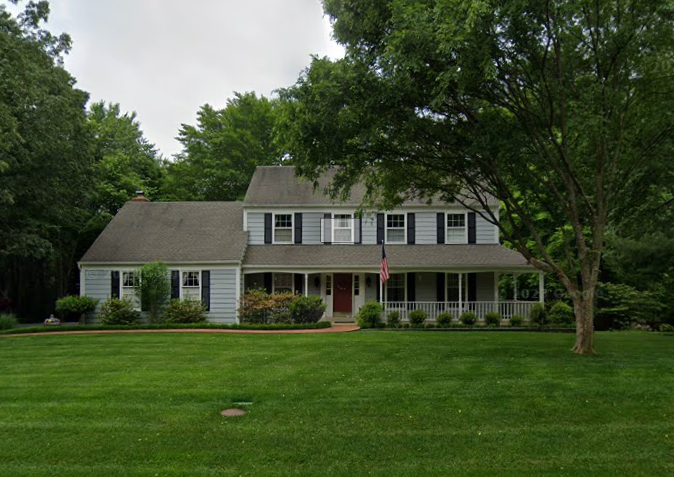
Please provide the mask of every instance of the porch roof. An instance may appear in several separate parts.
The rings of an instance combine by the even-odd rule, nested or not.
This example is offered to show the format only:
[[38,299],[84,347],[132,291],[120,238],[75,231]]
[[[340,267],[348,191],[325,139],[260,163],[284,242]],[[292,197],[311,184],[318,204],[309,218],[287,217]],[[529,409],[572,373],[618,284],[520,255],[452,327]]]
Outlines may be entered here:
[[[529,269],[533,272],[533,268],[521,254],[497,244],[458,244],[454,245],[387,245],[386,251],[390,268],[425,269],[457,268],[468,269]],[[250,245],[247,249],[242,267],[261,268],[300,268],[379,269],[381,261],[381,245]]]

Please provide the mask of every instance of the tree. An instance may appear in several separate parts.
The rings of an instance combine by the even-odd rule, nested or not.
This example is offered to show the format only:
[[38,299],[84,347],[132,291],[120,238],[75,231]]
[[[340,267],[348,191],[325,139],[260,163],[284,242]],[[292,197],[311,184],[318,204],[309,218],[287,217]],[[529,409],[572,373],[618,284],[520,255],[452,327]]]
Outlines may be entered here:
[[141,301],[142,308],[147,310],[150,317],[151,321],[155,321],[159,318],[163,306],[167,304],[171,293],[171,284],[168,277],[169,273],[165,264],[161,262],[152,262],[144,265],[137,271],[136,275],[138,278],[134,286],[137,293]]
[[[355,181],[363,176],[371,200],[389,207],[400,202],[405,194],[459,201],[499,226],[503,235],[535,267],[558,277],[572,299],[577,327],[575,353],[593,354],[594,301],[606,231],[630,205],[649,201],[669,167],[674,127],[674,97],[671,93],[674,51],[671,2],[660,0],[650,2],[531,0],[508,1],[480,0],[373,1],[324,0],[324,7],[333,22],[335,38],[347,48],[344,60],[315,59],[293,87],[281,92],[284,106],[278,133],[301,174],[314,179],[330,167],[341,166],[334,182],[334,191],[344,195]],[[548,236],[555,234],[565,259],[556,259],[546,248]],[[501,222],[485,206],[490,194],[502,202]]]
[[207,104],[198,111],[197,126],[182,124],[178,138],[184,149],[178,156],[176,162],[168,164],[165,191],[178,200],[242,200],[245,194],[256,165],[280,165],[281,156],[278,148],[274,143],[273,127],[276,115],[276,102],[262,96],[258,98],[255,93],[236,93],[234,99],[228,101],[224,109],[218,110]]
[[90,195],[90,177],[92,170],[91,138],[85,115],[86,93],[73,87],[75,81],[62,67],[62,55],[70,49],[70,38],[66,35],[55,36],[39,26],[48,19],[49,7],[47,2],[28,2],[24,13],[15,18],[0,4],[0,300],[11,301],[21,315],[42,315],[49,310],[42,307],[47,303],[53,305],[54,295],[62,296],[74,280],[73,265],[79,229],[87,219],[83,209]]

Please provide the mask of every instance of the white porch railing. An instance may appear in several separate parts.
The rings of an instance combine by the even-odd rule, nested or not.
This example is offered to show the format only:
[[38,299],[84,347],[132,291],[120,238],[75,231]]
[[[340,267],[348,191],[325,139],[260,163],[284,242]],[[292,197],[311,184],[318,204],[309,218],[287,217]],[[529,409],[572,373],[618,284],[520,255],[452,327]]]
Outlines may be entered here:
[[435,321],[438,315],[445,312],[451,313],[457,321],[462,313],[468,311],[474,312],[481,321],[485,314],[491,312],[499,312],[505,321],[514,315],[520,315],[527,319],[531,309],[537,302],[511,301],[488,302],[486,301],[478,301],[474,302],[387,302],[383,303],[384,309],[384,321],[388,312],[395,311],[399,311],[401,321],[407,321],[409,312],[415,310],[422,310],[427,313],[429,321]]

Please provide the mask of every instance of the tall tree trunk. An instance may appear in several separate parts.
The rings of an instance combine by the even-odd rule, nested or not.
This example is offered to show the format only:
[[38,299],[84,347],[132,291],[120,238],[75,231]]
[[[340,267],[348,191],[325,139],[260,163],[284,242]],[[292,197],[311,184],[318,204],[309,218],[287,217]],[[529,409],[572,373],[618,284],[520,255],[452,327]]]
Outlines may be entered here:
[[594,285],[591,290],[586,290],[573,294],[574,313],[576,318],[576,341],[572,351],[581,355],[591,355],[595,354],[593,343],[594,333]]

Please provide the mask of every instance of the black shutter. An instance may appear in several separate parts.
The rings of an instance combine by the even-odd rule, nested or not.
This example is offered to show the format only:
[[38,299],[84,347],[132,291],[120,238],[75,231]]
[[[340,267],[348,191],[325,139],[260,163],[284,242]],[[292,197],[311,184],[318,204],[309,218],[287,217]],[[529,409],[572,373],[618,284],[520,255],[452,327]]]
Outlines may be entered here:
[[271,244],[272,242],[272,214],[270,213],[265,213],[264,216],[264,243],[267,244]]
[[207,310],[210,311],[210,271],[206,270],[201,272],[201,300],[205,305]]
[[356,225],[356,229],[355,234],[356,232],[356,238],[355,243],[358,244],[362,244],[362,218],[358,217],[360,218],[354,219],[357,221]]
[[268,273],[264,273],[264,287],[267,293],[270,294],[272,293],[272,273],[270,272],[266,272]]
[[111,297],[119,299],[120,297],[120,272],[118,271],[112,271],[111,274]]
[[445,294],[446,290],[445,285],[445,272],[438,272],[436,275],[437,302],[445,302]]
[[294,226],[295,232],[294,243],[297,244],[302,244],[302,213],[295,213],[294,216]]
[[178,299],[180,296],[180,272],[177,270],[171,270],[171,299]]
[[436,219],[437,227],[437,244],[445,244],[445,213],[437,213]]
[[323,244],[332,244],[332,217],[331,213],[324,213],[323,228]]
[[385,224],[384,223],[385,218],[385,214],[381,213],[377,213],[377,244],[382,244],[384,241]]
[[415,282],[416,274],[413,272],[407,272],[407,301],[412,302],[416,301],[416,280]]
[[407,244],[415,244],[415,213],[407,213]]
[[468,273],[468,301],[473,302],[477,301],[477,277],[476,273]]
[[301,296],[304,292],[303,287],[304,289],[304,275],[302,274],[294,274],[294,288],[295,294],[300,294]]
[[476,244],[476,212],[468,212],[468,244]]

